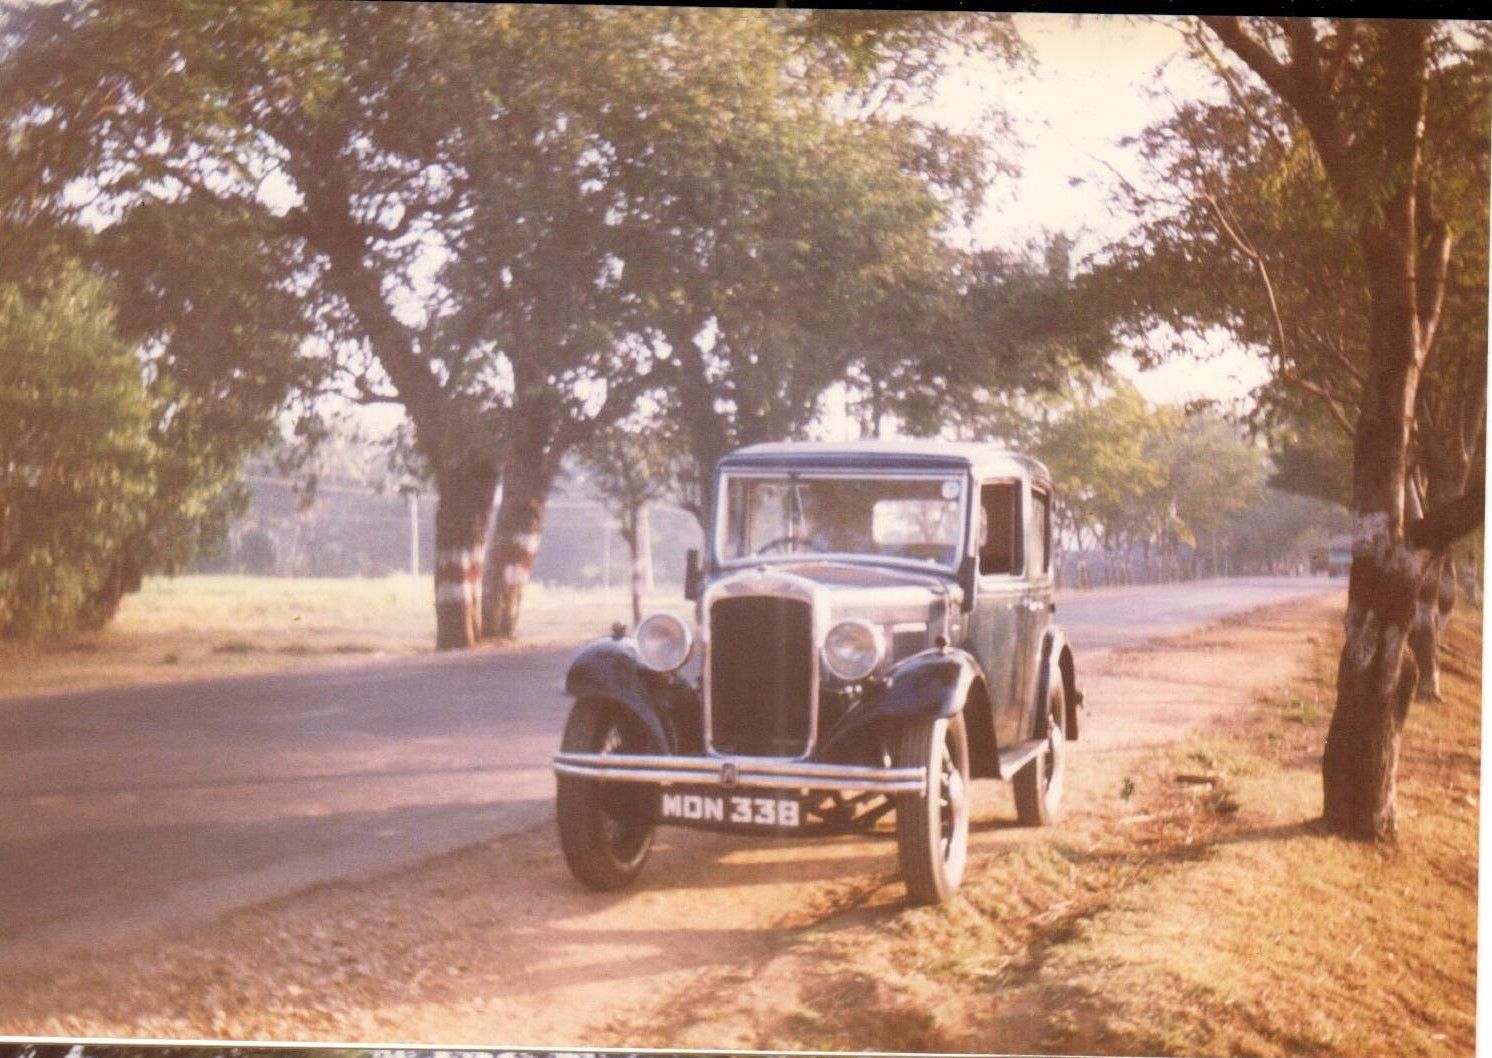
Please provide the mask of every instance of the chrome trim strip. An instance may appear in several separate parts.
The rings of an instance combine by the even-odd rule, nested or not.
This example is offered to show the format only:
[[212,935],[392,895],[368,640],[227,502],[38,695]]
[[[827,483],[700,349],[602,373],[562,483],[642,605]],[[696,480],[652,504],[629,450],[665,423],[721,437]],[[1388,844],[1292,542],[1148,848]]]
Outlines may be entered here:
[[926,786],[926,770],[921,767],[888,768],[814,763],[745,757],[687,757],[608,754],[561,753],[555,756],[552,767],[557,774],[610,781],[653,783],[704,783],[729,789],[722,780],[723,765],[730,763],[736,770],[735,786],[789,789],[824,787],[867,792],[922,792]]

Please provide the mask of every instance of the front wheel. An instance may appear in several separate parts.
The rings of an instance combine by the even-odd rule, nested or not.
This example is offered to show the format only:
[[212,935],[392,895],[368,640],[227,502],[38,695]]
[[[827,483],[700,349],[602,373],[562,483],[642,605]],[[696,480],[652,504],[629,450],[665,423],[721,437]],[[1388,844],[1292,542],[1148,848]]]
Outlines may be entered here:
[[969,828],[969,783],[970,771],[966,728],[962,714],[946,719],[925,719],[909,722],[901,732],[895,755],[896,766],[926,768],[927,780],[923,792],[896,794],[896,826],[900,866],[910,902],[931,905],[948,899],[958,888],[966,866]]
[[1066,713],[1064,689],[1060,680],[1056,680],[1048,696],[1045,746],[1040,753],[1018,771],[1014,779],[1014,789],[1018,820],[1022,826],[1045,826],[1055,820],[1061,804],[1065,771],[1066,738],[1064,726]]
[[[557,818],[561,847],[572,874],[588,888],[605,891],[622,889],[634,879],[648,856],[656,827],[654,812],[655,787],[643,784],[611,782],[561,775],[557,777]],[[622,706],[600,699],[581,699],[573,706],[562,737],[562,751],[582,753],[650,752],[652,741],[640,722]]]

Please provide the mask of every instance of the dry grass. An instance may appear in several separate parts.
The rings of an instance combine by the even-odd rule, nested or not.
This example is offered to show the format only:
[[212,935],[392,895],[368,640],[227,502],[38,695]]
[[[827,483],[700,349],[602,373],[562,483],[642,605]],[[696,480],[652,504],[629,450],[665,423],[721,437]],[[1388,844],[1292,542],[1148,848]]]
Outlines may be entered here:
[[1230,780],[1242,811],[1208,838],[1199,861],[1126,891],[1053,954],[1046,972],[1072,988],[1070,1009],[1052,1021],[1055,1048],[1087,1052],[1267,1055],[1470,1055],[1474,1047],[1480,738],[1480,613],[1462,612],[1446,637],[1445,702],[1417,704],[1408,723],[1400,772],[1400,840],[1392,849],[1346,842],[1324,835],[1311,820],[1320,804],[1318,760],[1329,712],[1329,688],[1340,632],[1317,647],[1317,674],[1286,701],[1266,703],[1255,723],[1229,747],[1261,765]]
[[[278,578],[221,575],[149,579],[140,592],[127,597],[116,620],[102,631],[42,644],[0,643],[0,696],[204,677],[261,673],[347,662],[377,656],[409,656],[430,651],[434,634],[432,580],[401,575],[384,578]],[[594,591],[534,585],[528,591],[520,628],[522,645],[572,644],[605,632],[613,620],[631,621],[627,590]],[[648,600],[651,606],[685,606],[676,593]]]

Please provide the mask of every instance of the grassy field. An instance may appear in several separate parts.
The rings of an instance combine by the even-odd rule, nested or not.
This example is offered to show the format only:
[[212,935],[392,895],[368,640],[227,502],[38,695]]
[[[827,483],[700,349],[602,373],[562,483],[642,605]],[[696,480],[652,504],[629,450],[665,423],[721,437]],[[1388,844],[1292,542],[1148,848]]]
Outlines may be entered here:
[[[267,672],[371,658],[415,655],[431,651],[434,634],[432,579],[404,575],[373,579],[287,578],[197,575],[147,580],[141,591],[127,597],[116,620],[101,632],[43,644],[0,643],[0,696],[145,682]],[[526,594],[518,646],[576,643],[605,632],[613,621],[630,622],[630,600],[625,588],[591,591],[535,585]],[[648,599],[648,608],[687,607],[676,592]]]

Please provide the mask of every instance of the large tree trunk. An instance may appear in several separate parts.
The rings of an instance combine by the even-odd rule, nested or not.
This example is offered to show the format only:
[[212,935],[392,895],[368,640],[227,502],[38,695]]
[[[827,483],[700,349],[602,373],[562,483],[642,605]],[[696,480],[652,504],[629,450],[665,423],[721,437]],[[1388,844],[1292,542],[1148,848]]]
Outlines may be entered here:
[[1434,556],[1412,545],[1405,535],[1405,491],[1409,431],[1424,353],[1416,271],[1415,203],[1407,188],[1387,204],[1382,224],[1365,224],[1361,238],[1371,291],[1367,376],[1354,441],[1353,506],[1355,521],[1344,644],[1338,668],[1337,698],[1323,759],[1324,819],[1336,833],[1371,840],[1392,839],[1396,832],[1396,775],[1402,727],[1418,680],[1417,666],[1406,648],[1420,587]]
[[543,521],[554,474],[547,459],[510,459],[505,471],[502,498],[498,508],[495,530],[488,551],[489,561],[483,598],[484,633],[490,638],[515,639],[523,596],[540,546]]
[[100,630],[116,616],[125,595],[139,591],[143,581],[143,567],[131,545],[126,544],[121,553],[112,562],[107,575],[88,601],[79,616],[79,626],[92,631]]
[[452,474],[437,477],[437,506],[435,516],[435,589],[438,650],[464,649],[474,645],[482,635],[482,568],[485,528],[493,497],[494,482],[490,474]]

